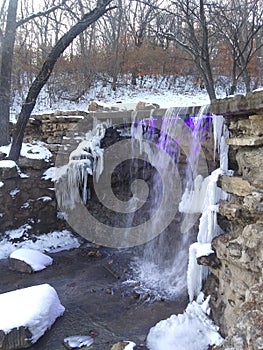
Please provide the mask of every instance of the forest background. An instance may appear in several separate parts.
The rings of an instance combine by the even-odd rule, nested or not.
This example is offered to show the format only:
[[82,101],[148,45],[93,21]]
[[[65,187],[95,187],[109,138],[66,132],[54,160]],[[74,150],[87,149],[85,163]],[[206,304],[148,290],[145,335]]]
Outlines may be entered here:
[[[46,90],[51,99],[60,99],[78,101],[95,84],[99,81],[105,86],[110,85],[114,92],[122,85],[143,86],[146,77],[156,78],[156,84],[165,79],[168,83],[167,88],[172,89],[178,78],[190,76],[194,83],[201,89],[206,89],[210,99],[216,98],[216,89],[218,85],[226,84],[225,89],[227,95],[234,94],[239,83],[243,84],[247,93],[263,84],[263,0],[182,0],[178,1],[164,0],[152,0],[148,1],[138,0],[102,0],[98,1],[76,0],[0,0],[0,58],[1,62],[0,81],[1,126],[9,119],[10,107],[13,98],[18,94],[25,99],[28,91],[54,48],[65,35],[77,24],[81,24],[96,9],[100,10],[96,18],[90,22],[62,52],[46,80]],[[3,126],[0,133],[0,146],[10,141]]]

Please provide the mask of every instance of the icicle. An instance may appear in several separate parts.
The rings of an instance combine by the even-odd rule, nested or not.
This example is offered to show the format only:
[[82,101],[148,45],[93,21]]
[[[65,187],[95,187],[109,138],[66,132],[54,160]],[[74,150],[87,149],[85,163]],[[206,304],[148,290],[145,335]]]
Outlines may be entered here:
[[[60,206],[69,209],[73,209],[77,203],[83,202],[85,205],[89,198],[88,175],[94,175],[97,182],[103,170],[103,160],[104,150],[100,148],[100,144],[101,140],[105,135],[108,123],[107,122],[99,123],[95,120],[95,125],[92,131],[87,132],[83,141],[79,143],[76,149],[71,152],[68,164],[62,167],[64,169],[57,172],[56,181],[58,183],[57,190],[57,197]],[[81,197],[80,194],[80,189],[81,191]]]
[[198,255],[197,251],[199,246],[209,246],[214,237],[222,233],[221,227],[217,224],[217,219],[218,205],[220,201],[228,199],[228,194],[217,186],[217,181],[220,174],[228,173],[228,146],[225,140],[229,137],[229,133],[225,124],[223,126],[224,118],[220,116],[214,116],[213,120],[214,140],[214,159],[216,150],[218,148],[220,159],[220,168],[214,171],[205,179],[203,181],[202,185],[206,182],[205,188],[206,189],[204,198],[200,198],[201,190],[202,186],[195,184],[193,191],[189,194],[187,199],[182,199],[181,209],[187,210],[186,201],[194,208],[193,204],[195,201],[199,202],[203,199],[202,213],[199,224],[199,229],[197,238],[197,242],[192,244],[189,249],[189,259],[187,275],[188,287],[188,292],[190,301],[197,297],[202,287],[202,282],[207,276],[209,270],[205,267],[197,264],[197,260]]
[[224,120],[223,116],[213,116],[213,125],[214,143],[214,161],[215,159],[216,152],[218,149],[218,153],[220,153],[220,142],[222,134],[223,127],[224,121]]

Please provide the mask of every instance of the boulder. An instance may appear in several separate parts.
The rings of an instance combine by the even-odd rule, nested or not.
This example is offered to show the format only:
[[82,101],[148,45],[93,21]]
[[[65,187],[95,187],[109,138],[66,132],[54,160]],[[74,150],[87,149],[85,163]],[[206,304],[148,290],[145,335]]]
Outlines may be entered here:
[[218,184],[223,190],[229,193],[244,197],[252,193],[253,188],[248,181],[241,178],[241,177],[234,176],[230,177],[224,175],[219,177]]

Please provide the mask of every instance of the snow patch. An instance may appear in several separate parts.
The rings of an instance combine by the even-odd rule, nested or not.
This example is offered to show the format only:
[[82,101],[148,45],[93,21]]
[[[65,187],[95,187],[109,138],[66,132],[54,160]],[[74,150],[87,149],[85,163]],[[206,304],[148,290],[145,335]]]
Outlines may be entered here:
[[21,191],[17,188],[11,191],[9,192],[11,193],[9,193],[12,198],[15,198],[16,194],[17,194]]
[[[10,160],[1,160],[0,163],[0,168],[11,168],[16,167],[16,163],[14,161]],[[5,146],[1,146],[3,147],[0,147],[0,152],[1,150],[1,149]]]
[[[28,159],[42,160],[49,161],[52,155],[52,153],[45,147],[45,143],[41,141],[34,141],[34,143],[23,143],[22,146],[20,155],[23,157],[30,158]],[[8,144],[10,145],[0,147],[0,151],[9,155],[11,144]],[[0,161],[0,165],[1,163],[2,162],[11,162],[9,167],[13,167],[16,166],[16,163],[12,161],[6,160]]]
[[[3,235],[3,237],[0,242],[0,259],[6,259],[14,251],[19,248],[24,248],[31,249],[43,252],[55,253],[56,252],[80,247],[80,242],[71,232],[67,230],[59,231],[55,231],[45,234],[38,236],[32,235],[29,239],[27,231],[32,227],[29,225],[24,225],[19,228],[15,230],[6,231]],[[11,240],[20,241],[15,243]]]

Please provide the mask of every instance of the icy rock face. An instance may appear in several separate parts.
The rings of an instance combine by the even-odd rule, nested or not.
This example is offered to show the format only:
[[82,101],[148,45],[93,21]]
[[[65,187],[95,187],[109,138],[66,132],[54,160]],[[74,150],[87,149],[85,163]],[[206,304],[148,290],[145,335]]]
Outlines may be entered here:
[[[231,194],[230,202],[221,201],[219,208],[219,223],[226,233],[215,238],[212,242],[212,247],[216,253],[217,265],[209,266],[212,275],[205,287],[206,291],[211,294],[211,306],[214,319],[219,326],[221,331],[227,339],[218,349],[245,349],[258,350],[263,348],[262,329],[263,303],[262,305],[263,279],[262,274],[263,258],[262,253],[263,249],[262,242],[263,224],[262,220],[263,202],[263,179],[262,175],[263,161],[263,146],[259,143],[252,143],[248,146],[242,139],[250,139],[263,136],[263,112],[262,99],[263,91],[249,94],[245,97],[240,98],[238,103],[231,102],[231,98],[224,102],[217,101],[216,106],[225,116],[226,122],[231,132],[229,140],[229,163],[234,172],[234,176],[229,178],[227,174],[219,178],[218,185]],[[215,288],[211,291],[210,284],[215,284]],[[240,102],[245,103],[241,112]],[[250,112],[249,106],[253,106]]]

